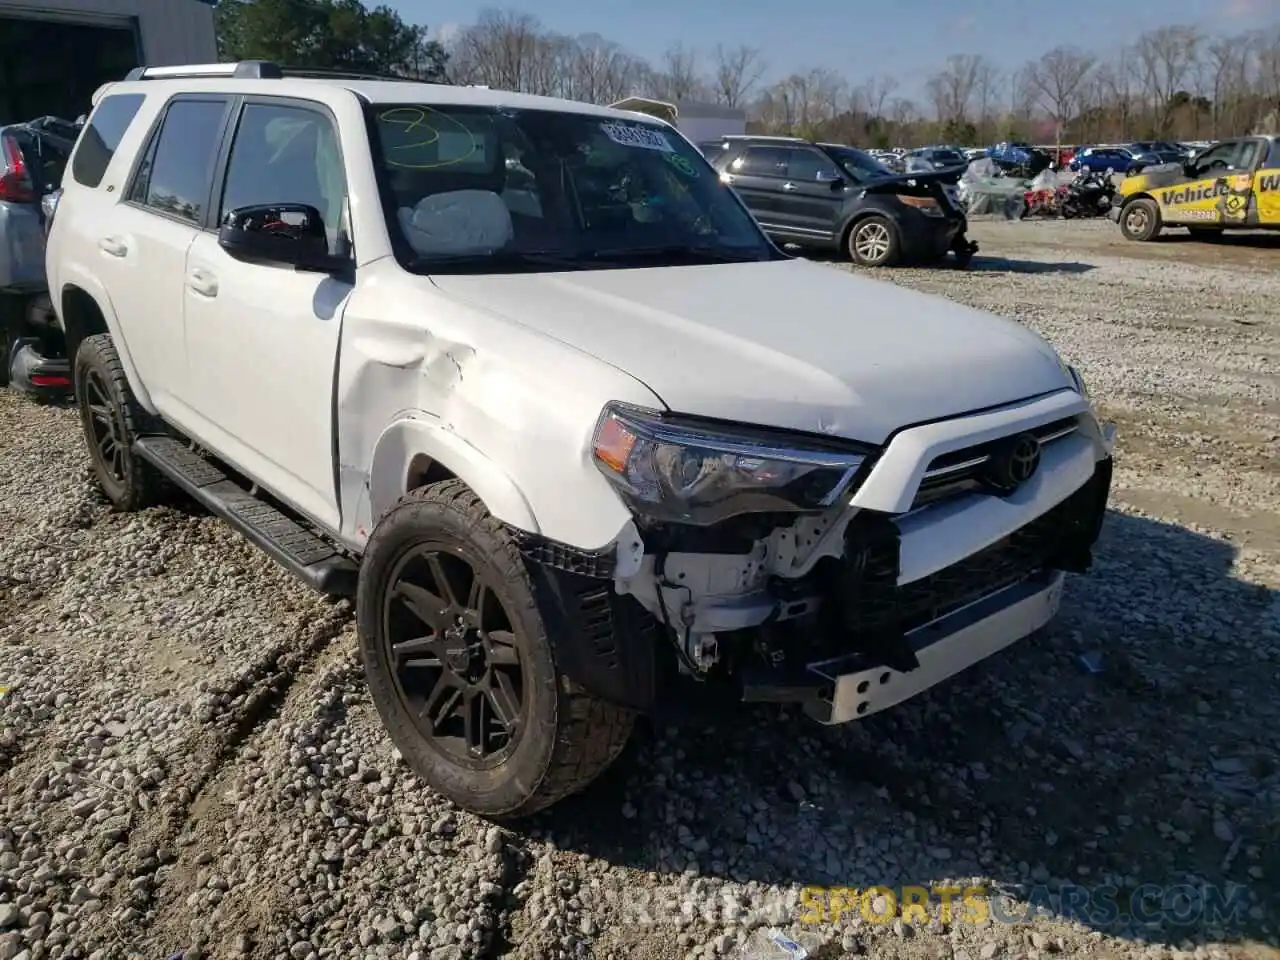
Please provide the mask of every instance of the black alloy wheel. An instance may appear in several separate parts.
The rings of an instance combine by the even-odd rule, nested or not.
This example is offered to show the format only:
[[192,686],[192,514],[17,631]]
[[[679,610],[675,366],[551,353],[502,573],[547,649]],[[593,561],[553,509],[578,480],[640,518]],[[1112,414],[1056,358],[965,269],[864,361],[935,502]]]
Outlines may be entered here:
[[489,582],[488,566],[471,557],[463,545],[427,542],[413,546],[392,569],[384,601],[382,638],[388,663],[392,665],[395,688],[421,735],[452,762],[475,769],[487,769],[502,763],[514,750],[525,727],[523,660],[519,640],[494,584]]
[[87,429],[91,455],[113,481],[123,485],[127,480],[126,459],[129,449],[122,420],[112,402],[110,394],[100,374],[96,370],[88,369],[83,379],[84,403],[87,416]]

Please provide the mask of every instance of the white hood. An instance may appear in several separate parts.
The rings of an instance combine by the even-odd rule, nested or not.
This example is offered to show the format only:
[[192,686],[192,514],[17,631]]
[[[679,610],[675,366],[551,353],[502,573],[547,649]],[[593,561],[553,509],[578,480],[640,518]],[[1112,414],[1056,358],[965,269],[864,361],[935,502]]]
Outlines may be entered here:
[[1073,385],[1045,340],[1016,323],[936,297],[803,260],[777,262],[503,275],[434,275],[431,281],[455,299],[541,332],[623,370],[648,386],[672,411],[688,414],[880,443],[901,427],[981,410]]

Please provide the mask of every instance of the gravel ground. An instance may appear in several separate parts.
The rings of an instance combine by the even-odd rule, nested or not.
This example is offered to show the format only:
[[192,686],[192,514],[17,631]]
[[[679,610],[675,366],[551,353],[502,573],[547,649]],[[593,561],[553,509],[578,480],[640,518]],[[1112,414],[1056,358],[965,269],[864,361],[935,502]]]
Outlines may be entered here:
[[[0,701],[0,960],[199,957],[656,958],[769,955],[753,946],[774,923],[801,940],[814,956],[955,958],[1280,956],[1280,699],[1280,248],[1274,245],[1123,244],[1110,223],[975,223],[982,250],[971,271],[887,271],[888,279],[1012,316],[1045,333],[1084,373],[1101,408],[1121,425],[1115,495],[1094,575],[1071,580],[1062,616],[1050,629],[922,697],[851,727],[827,730],[775,710],[751,710],[708,729],[643,729],[622,762],[590,791],[512,833],[458,812],[413,781],[384,738],[360,678],[349,608],[311,596],[221,524],[180,503],[128,517],[112,515],[89,483],[75,413],[0,394],[0,677],[13,688]],[[855,907],[829,923],[802,923],[804,885],[982,887],[993,899],[943,915],[939,894],[919,913],[878,921]],[[1116,889],[1120,913],[1078,909],[1087,890]],[[1145,916],[1127,916],[1128,893],[1155,891]],[[887,896],[872,891],[865,911],[890,914]]]

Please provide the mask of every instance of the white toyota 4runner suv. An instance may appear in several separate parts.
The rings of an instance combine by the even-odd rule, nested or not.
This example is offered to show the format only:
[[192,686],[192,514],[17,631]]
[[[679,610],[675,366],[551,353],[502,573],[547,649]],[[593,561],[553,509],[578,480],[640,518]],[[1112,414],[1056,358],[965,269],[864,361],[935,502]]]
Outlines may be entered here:
[[463,807],[495,819],[529,815],[587,784],[620,753],[637,715],[697,697],[798,704],[820,723],[843,724],[904,700],[1040,628],[1057,612],[1065,573],[1087,569],[1110,491],[1113,428],[1100,426],[1081,379],[1041,338],[1010,321],[780,252],[690,142],[661,120],[615,109],[478,88],[299,73],[259,62],[142,70],[102,89],[72,159],[48,245],[48,281],[68,342],[82,424],[98,482],[117,510],[146,508],[165,481],[185,491],[319,591],[353,596],[370,692],[397,748],[425,782]]

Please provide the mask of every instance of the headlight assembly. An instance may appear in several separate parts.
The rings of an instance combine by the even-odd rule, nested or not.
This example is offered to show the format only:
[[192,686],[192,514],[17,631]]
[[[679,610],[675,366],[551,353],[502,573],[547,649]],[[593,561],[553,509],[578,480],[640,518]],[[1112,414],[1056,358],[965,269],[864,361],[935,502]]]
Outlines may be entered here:
[[762,431],[665,419],[658,412],[609,403],[596,426],[591,459],[637,513],[655,520],[709,525],[732,516],[751,513],[817,511],[831,506],[859,480],[872,452],[850,444],[821,449],[821,441],[797,439],[796,446]]

